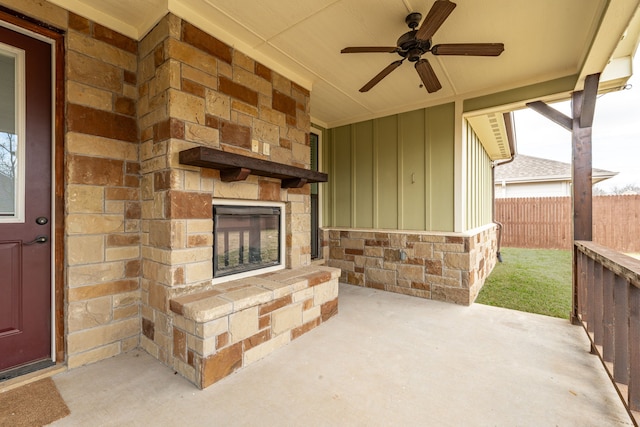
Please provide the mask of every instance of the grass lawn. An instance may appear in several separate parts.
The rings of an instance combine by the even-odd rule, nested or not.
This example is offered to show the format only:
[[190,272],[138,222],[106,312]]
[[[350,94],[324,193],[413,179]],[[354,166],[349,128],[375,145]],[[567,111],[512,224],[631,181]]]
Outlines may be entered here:
[[571,308],[572,274],[571,252],[567,250],[557,250],[510,248],[501,248],[503,262],[497,264],[485,283],[476,301],[478,303],[568,319]]

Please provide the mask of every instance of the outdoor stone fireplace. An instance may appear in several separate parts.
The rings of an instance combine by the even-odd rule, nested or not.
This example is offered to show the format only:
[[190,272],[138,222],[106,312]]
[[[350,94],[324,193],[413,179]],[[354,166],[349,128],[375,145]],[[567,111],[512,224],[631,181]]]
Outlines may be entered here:
[[[170,13],[139,43],[138,112],[141,138],[142,328],[141,347],[202,388],[259,359],[337,314],[339,269],[311,265],[310,192],[308,183],[326,180],[325,175],[310,171],[310,124],[308,91]],[[279,249],[273,254],[262,244],[273,237],[273,218],[267,220],[269,208],[279,208]],[[243,209],[253,205],[253,213]],[[243,237],[237,228],[244,228]]]

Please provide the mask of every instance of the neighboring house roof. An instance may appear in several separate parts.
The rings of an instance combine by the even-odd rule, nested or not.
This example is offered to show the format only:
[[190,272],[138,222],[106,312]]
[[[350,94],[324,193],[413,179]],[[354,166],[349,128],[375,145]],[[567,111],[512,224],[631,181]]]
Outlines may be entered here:
[[[571,164],[547,159],[517,154],[512,162],[499,165],[495,168],[495,182],[499,183],[503,181],[508,183],[527,182],[556,181],[571,181]],[[592,176],[593,184],[611,178],[619,173],[600,169],[592,168]]]

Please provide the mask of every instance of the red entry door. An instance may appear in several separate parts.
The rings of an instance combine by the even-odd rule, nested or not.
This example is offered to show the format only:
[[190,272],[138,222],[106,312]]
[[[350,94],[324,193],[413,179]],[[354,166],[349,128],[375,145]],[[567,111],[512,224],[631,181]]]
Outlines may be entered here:
[[0,24],[0,379],[9,377],[6,373],[29,370],[29,366],[43,365],[51,361],[51,333],[52,329],[51,310],[51,169],[52,123],[52,46],[48,43],[4,27]]

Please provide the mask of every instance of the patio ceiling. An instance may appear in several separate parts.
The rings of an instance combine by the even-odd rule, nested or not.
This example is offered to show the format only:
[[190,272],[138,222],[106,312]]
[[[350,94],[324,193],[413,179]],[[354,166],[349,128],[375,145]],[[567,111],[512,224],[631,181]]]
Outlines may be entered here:
[[[476,98],[573,76],[571,91],[579,89],[586,75],[603,71],[608,62],[609,66],[600,86],[619,86],[625,83],[631,71],[631,57],[637,46],[638,35],[637,10],[640,0],[455,0],[457,7],[432,38],[434,43],[503,42],[506,50],[498,57],[464,57],[423,55],[432,65],[443,89],[431,94],[419,86],[421,82],[411,63],[405,63],[366,94],[357,90],[390,63],[400,58],[396,53],[339,54],[345,46],[394,46],[398,37],[408,30],[403,18],[410,12],[416,11],[426,15],[435,0],[180,0],[48,0],[54,3],[139,40],[169,11],[191,22],[312,91],[311,114],[316,123],[330,127],[456,100]],[[509,108],[520,108],[525,100],[522,96]]]

